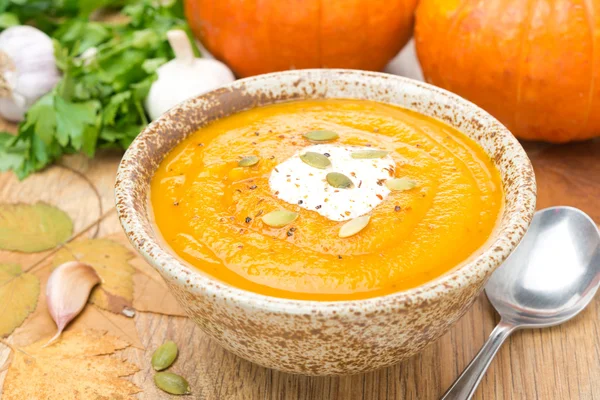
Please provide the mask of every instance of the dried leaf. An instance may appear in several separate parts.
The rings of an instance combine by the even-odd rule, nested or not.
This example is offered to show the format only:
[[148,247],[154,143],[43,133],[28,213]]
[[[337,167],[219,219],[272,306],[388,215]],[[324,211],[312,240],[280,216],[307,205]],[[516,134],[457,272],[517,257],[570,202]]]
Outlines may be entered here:
[[40,399],[134,399],[133,395],[140,392],[139,388],[131,382],[120,378],[131,375],[139,370],[135,365],[109,356],[117,350],[127,348],[127,343],[98,331],[87,330],[78,332],[66,332],[60,340],[48,347],[44,347],[47,338],[22,349],[24,353],[19,351],[15,353],[4,383],[3,400]]
[[133,308],[138,311],[143,311],[175,316],[187,316],[179,304],[158,272],[149,265],[141,257],[137,257],[129,263],[137,269],[134,275],[134,293]]
[[26,318],[35,308],[38,301],[40,290],[40,283],[37,277],[29,273],[23,273],[19,264],[0,264],[0,337],[9,335],[14,329],[21,325]]
[[[110,312],[93,305],[84,308],[77,318],[66,327],[65,332],[93,329],[103,331],[124,341],[137,348],[144,348],[138,334],[134,319]],[[46,284],[51,271],[51,261],[32,273],[40,280],[42,294],[39,298],[37,307],[24,324],[15,330],[11,336],[13,343],[18,346],[25,346],[53,335],[56,331],[56,326],[47,309],[45,291],[46,293]]]
[[48,311],[57,325],[57,331],[54,337],[50,339],[49,344],[55,341],[60,335],[68,323],[79,314],[87,303],[92,288],[100,282],[99,276],[91,266],[77,261],[71,261],[63,264],[54,269],[47,281],[46,290],[46,299]]
[[57,252],[52,265],[57,266],[65,262],[76,260],[92,266],[101,278],[101,285],[94,289],[90,297],[90,302],[102,308],[115,313],[122,313],[124,309],[132,308],[133,296],[133,274],[136,270],[127,262],[134,257],[133,253],[121,245],[111,240],[105,239],[91,239],[71,243],[65,248]]
[[109,236],[108,239],[115,241],[133,252],[136,256],[128,262],[136,269],[134,276],[134,293],[133,308],[138,311],[143,311],[176,316],[187,316],[169,289],[164,280],[158,272],[133,250],[130,243],[125,234],[121,233]]
[[[68,325],[64,332],[73,332],[80,331],[84,329],[93,329],[105,331],[136,348],[143,349],[144,347],[139,337],[134,319],[130,318],[101,309],[93,305],[84,308],[84,309],[74,321]],[[56,325],[46,310],[38,314],[37,309],[30,319],[18,329],[17,328],[11,337],[16,345],[26,345],[42,339],[47,338],[55,333],[56,329]]]
[[53,248],[69,239],[73,230],[73,224],[69,216],[63,211],[53,206],[39,202],[33,205],[27,204],[0,204],[0,249],[25,252],[37,252]]

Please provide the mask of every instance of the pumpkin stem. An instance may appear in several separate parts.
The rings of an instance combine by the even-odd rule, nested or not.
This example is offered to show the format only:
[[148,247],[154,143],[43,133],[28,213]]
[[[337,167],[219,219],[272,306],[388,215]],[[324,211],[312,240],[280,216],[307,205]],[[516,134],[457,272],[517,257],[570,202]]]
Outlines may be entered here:
[[187,64],[192,64],[195,58],[192,46],[188,37],[185,31],[181,30],[171,30],[167,32],[167,38],[171,47],[173,50],[177,59]]

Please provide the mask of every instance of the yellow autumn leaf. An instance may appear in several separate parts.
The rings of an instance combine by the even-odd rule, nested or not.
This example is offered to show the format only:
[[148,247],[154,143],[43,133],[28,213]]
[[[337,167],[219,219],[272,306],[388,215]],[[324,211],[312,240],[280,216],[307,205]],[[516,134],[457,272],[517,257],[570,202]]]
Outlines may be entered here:
[[131,308],[133,300],[133,279],[134,267],[127,262],[135,255],[120,244],[107,239],[90,239],[71,243],[57,252],[53,260],[53,269],[65,262],[76,260],[87,264],[93,267],[101,278],[101,284],[94,288],[90,296],[90,302],[104,309],[120,314],[124,308]]
[[113,352],[128,347],[125,342],[99,331],[85,330],[86,331],[65,332],[61,339],[48,347],[43,347],[48,340],[47,338],[16,351],[5,380],[3,390],[3,400],[41,399],[63,400],[78,399],[109,399],[134,400],[133,395],[141,391],[137,386],[122,378],[133,374],[139,370],[135,365],[110,356]]
[[31,253],[51,249],[71,238],[73,228],[72,219],[63,211],[53,206],[40,202],[35,204],[0,204],[0,249]]
[[38,278],[31,274],[27,273],[23,273],[21,267],[16,264],[0,264],[0,337],[9,335],[14,329],[21,325],[30,313],[35,309],[40,291],[40,284]]
[[158,271],[154,268],[141,256],[136,254],[125,234],[121,231],[120,233],[109,236],[110,239],[122,245],[131,251],[136,256],[128,262],[136,269],[133,278],[134,284],[133,307],[136,311],[142,311],[165,314],[175,316],[187,316],[177,301]]

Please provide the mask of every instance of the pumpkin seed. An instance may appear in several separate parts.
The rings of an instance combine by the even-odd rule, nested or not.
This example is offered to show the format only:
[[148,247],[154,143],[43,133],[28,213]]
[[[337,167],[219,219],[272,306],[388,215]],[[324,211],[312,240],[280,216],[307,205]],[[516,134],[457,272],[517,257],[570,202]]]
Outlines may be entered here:
[[154,351],[151,362],[152,365],[155,370],[160,371],[165,369],[172,365],[176,358],[178,353],[177,345],[172,341],[166,341]]
[[350,188],[354,186],[352,181],[345,175],[341,173],[335,172],[331,172],[326,175],[326,179],[329,184],[335,188],[344,188],[342,189]]
[[366,227],[370,220],[370,216],[366,215],[365,216],[361,216],[353,219],[347,222],[340,228],[339,233],[339,238],[344,238],[352,236],[356,234]]
[[364,150],[366,151],[362,151],[356,152],[351,154],[351,157],[355,159],[371,159],[382,158],[388,155],[389,153],[388,151],[376,150]]
[[395,191],[404,191],[412,189],[416,186],[416,182],[405,177],[401,178],[395,178],[386,180],[385,184],[390,190]]
[[261,159],[257,156],[245,156],[238,162],[238,166],[241,167],[248,167],[256,165],[260,160]]
[[321,169],[325,169],[331,165],[329,158],[322,154],[314,152],[307,152],[301,155],[300,154],[300,159],[306,164],[315,168]]
[[154,375],[154,381],[157,387],[162,390],[170,394],[178,395],[187,394],[191,393],[190,389],[189,384],[186,379],[176,374],[169,372],[159,372]]
[[336,133],[331,131],[323,130],[315,130],[317,131],[313,131],[305,133],[304,136],[307,139],[311,141],[321,142],[330,141],[337,139],[340,136]]
[[278,211],[273,211],[266,214],[262,216],[262,220],[265,224],[269,226],[278,228],[286,226],[292,222],[298,217],[297,213],[284,210],[276,210]]

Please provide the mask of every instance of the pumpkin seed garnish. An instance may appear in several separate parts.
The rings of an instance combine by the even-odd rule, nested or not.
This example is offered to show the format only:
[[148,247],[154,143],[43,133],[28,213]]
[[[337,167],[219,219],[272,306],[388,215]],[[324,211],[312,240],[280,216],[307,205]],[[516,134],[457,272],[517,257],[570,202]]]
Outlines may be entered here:
[[169,372],[159,372],[154,375],[154,381],[157,387],[162,390],[170,394],[179,395],[187,394],[191,393],[189,384],[186,379],[176,374]]
[[300,159],[306,164],[315,168],[321,169],[325,169],[331,165],[330,160],[324,155],[319,153],[313,152],[307,152],[301,155],[300,154]]
[[331,141],[336,139],[340,136],[336,133],[331,131],[323,130],[317,130],[315,131],[308,132],[303,135],[306,139],[312,141],[320,142]]
[[361,151],[352,153],[351,156],[354,159],[371,159],[382,158],[386,156],[390,153],[389,151],[375,150],[364,150],[366,151]]
[[366,227],[370,220],[370,216],[366,215],[365,216],[361,216],[353,219],[349,221],[342,225],[339,231],[339,237],[344,238],[352,236],[356,234]]
[[154,351],[151,362],[152,365],[155,370],[160,371],[165,369],[172,365],[176,358],[178,353],[177,345],[172,341],[167,341],[160,346]]
[[342,188],[344,189],[351,188],[354,186],[352,181],[345,175],[341,173],[335,172],[331,172],[326,175],[327,182],[333,187],[336,188]]
[[257,156],[245,156],[238,162],[238,166],[241,167],[248,167],[256,165],[260,160],[261,159]]
[[390,190],[395,191],[404,191],[412,189],[416,186],[416,182],[405,177],[401,178],[395,178],[386,180],[385,184]]
[[283,227],[289,224],[294,221],[298,217],[297,213],[284,210],[277,210],[268,213],[262,216],[262,220],[266,225],[277,228]]

